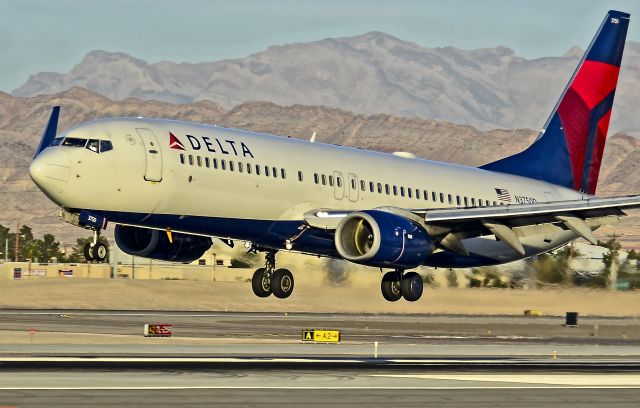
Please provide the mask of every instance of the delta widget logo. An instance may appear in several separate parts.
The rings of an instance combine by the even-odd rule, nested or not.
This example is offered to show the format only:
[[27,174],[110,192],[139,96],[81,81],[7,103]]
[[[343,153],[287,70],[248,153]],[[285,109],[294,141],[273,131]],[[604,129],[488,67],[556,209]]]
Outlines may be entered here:
[[180,141],[174,134],[170,132],[169,134],[170,138],[170,145],[169,143],[170,148],[184,151],[185,149],[183,145]]

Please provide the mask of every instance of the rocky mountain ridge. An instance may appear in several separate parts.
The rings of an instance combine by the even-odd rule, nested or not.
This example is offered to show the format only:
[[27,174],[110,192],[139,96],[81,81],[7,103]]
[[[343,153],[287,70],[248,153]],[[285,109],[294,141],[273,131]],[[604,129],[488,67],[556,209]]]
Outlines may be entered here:
[[[178,103],[206,100],[216,101],[226,110],[248,101],[261,100],[283,105],[297,104],[336,107],[362,114],[388,113],[395,116],[429,118],[471,125],[480,129],[503,128],[541,128],[581,57],[583,51],[575,46],[562,56],[526,60],[505,47],[465,50],[452,47],[428,48],[379,32],[371,32],[359,36],[323,39],[319,41],[272,46],[263,51],[242,58],[200,63],[177,63],[165,61],[151,64],[122,52],[92,51],[68,73],[43,72],[31,76],[25,84],[13,91],[14,96],[32,96],[62,92],[77,86],[84,87],[114,100],[123,100],[129,97]],[[612,122],[613,129],[640,135],[640,116],[636,115],[635,99],[640,93],[640,43],[627,42]]]

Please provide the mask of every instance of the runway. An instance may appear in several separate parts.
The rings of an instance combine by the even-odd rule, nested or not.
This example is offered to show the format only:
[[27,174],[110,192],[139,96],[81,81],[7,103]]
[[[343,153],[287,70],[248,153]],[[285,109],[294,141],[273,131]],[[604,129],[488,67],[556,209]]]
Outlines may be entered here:
[[[578,327],[564,327],[562,317],[532,318],[500,316],[368,315],[332,314],[212,313],[45,310],[0,310],[0,406],[221,406],[313,407],[410,406],[538,407],[542,405],[569,407],[634,407],[640,405],[640,330],[636,318],[582,318]],[[309,344],[301,342],[301,331],[310,328],[339,329],[343,334],[341,344]],[[142,325],[146,322],[173,323],[175,338],[143,338]],[[38,330],[30,337],[29,328]]]

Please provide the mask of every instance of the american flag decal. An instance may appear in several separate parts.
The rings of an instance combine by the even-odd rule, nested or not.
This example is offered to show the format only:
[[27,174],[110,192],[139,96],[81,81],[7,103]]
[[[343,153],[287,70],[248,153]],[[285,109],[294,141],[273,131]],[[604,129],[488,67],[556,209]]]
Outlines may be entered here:
[[495,190],[499,200],[503,202],[511,202],[511,197],[507,189],[495,188]]

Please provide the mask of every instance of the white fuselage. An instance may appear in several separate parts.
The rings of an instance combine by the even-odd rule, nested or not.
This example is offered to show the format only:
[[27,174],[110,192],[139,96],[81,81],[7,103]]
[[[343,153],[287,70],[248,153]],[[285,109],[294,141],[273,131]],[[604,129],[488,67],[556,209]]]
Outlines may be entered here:
[[[60,145],[46,148],[38,159],[50,175],[36,181],[53,201],[66,208],[109,212],[111,221],[145,226],[150,215],[163,215],[166,224],[177,220],[175,225],[149,225],[154,228],[169,227],[186,232],[261,242],[261,236],[251,237],[251,229],[241,228],[237,235],[228,227],[222,231],[194,230],[177,221],[199,217],[233,223],[290,221],[301,222],[305,213],[317,209],[360,210],[388,206],[410,209],[452,208],[579,199],[585,194],[544,182],[470,167],[270,135],[212,126],[166,120],[119,118],[90,122],[61,133],[58,138],[110,140],[114,149],[99,154],[86,148]],[[492,237],[468,239],[467,246],[478,254],[503,262],[523,257]],[[572,232],[560,230],[522,238],[529,256],[557,247],[576,237]],[[170,147],[170,133],[175,136],[174,148]],[[117,219],[120,213],[127,214],[126,219]],[[306,247],[303,252],[314,252]]]

